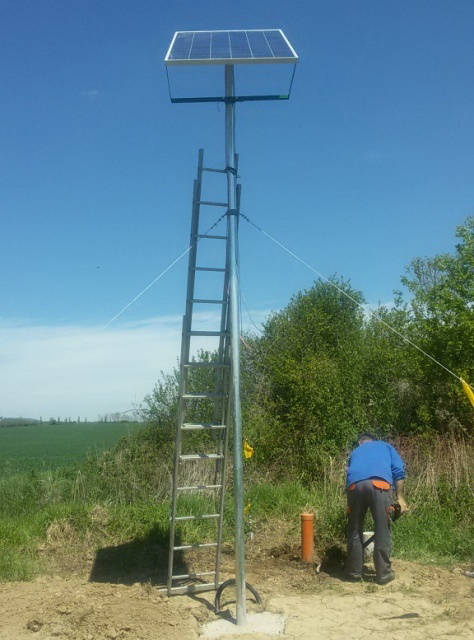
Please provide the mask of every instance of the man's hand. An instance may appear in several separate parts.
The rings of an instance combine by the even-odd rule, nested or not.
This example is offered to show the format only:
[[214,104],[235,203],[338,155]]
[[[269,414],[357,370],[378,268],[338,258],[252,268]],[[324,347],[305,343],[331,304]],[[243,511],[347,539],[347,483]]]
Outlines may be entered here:
[[408,507],[404,497],[404,479],[400,479],[395,482],[395,488],[397,495],[397,501],[400,506],[400,515],[408,512],[410,507]]
[[406,513],[410,510],[404,498],[398,496],[398,500],[397,501],[400,506],[400,515],[402,515]]

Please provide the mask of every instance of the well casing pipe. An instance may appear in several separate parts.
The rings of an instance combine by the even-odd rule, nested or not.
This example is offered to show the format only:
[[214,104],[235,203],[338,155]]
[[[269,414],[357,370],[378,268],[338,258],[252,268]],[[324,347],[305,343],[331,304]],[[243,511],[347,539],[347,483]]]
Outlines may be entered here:
[[313,544],[314,535],[313,530],[314,518],[314,514],[305,512],[306,513],[301,513],[301,558],[303,562],[312,563],[313,559],[314,543]]

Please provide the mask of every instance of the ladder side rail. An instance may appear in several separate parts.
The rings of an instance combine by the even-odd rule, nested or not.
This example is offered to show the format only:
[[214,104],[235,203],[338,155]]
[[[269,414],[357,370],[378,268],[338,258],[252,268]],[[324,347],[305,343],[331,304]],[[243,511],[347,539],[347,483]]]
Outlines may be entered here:
[[[224,278],[222,299],[226,302],[222,303],[219,334],[220,336],[219,341],[217,361],[220,365],[228,361],[225,360],[225,345],[228,340],[228,329],[227,325],[229,304],[228,303],[227,294],[229,283],[229,279],[228,256],[226,251],[226,266]],[[216,379],[215,392],[223,391],[224,370],[221,368],[216,370]],[[214,410],[214,422],[216,422],[218,418],[218,407],[216,406]]]
[[[231,388],[232,372],[230,366],[229,369],[222,372],[224,376],[224,387],[228,392],[228,400],[223,409],[222,420],[227,426],[224,436],[223,449],[224,458],[221,463],[221,476],[220,481],[221,485],[219,510],[220,516],[218,523],[218,533],[216,555],[215,585],[217,590],[219,585],[222,542],[225,499],[225,483],[227,468],[230,426],[232,413],[231,408],[232,397]],[[230,349],[231,345],[230,332],[230,316],[229,312],[230,306],[229,276],[230,272],[230,233],[226,243],[226,274],[227,282],[225,286],[223,298],[226,300],[225,308],[226,312],[225,325],[225,329],[226,333],[225,337],[224,356],[226,362],[230,362]],[[240,212],[241,186],[239,183],[236,187],[236,207],[238,212]],[[238,154],[234,154],[234,165],[237,172],[238,165]]]
[[[226,245],[226,259],[225,274],[223,286],[223,292],[222,299],[225,301],[222,306],[221,315],[220,330],[221,336],[219,341],[218,356],[218,362],[221,363],[230,361],[228,357],[228,350],[225,356],[225,344],[228,343],[228,338],[230,334],[229,319],[229,297],[228,295],[229,285],[230,263],[229,240],[227,236]],[[222,371],[217,373],[216,393],[218,390],[218,383],[221,382],[226,372]],[[239,211],[240,203],[240,184],[237,187],[237,208]],[[235,154],[234,159],[236,169],[238,165],[238,154]],[[231,205],[228,201],[228,207]],[[219,375],[220,374],[221,380],[219,380]],[[225,409],[223,409],[223,413],[225,413]]]
[[[167,586],[169,596],[171,593],[174,558],[174,553],[176,526],[177,491],[181,448],[181,426],[185,410],[183,397],[183,392],[186,386],[185,376],[187,376],[187,371],[181,366],[179,389],[178,414],[177,418],[176,429],[174,459],[172,483],[171,509],[169,543],[168,577]],[[188,323],[186,316],[183,316],[181,346],[181,363],[185,360],[186,352],[189,352],[189,333],[186,331]]]
[[[217,531],[217,543],[215,561],[215,588],[218,589],[219,583],[224,512],[225,490],[225,483],[227,460],[230,407],[230,377],[225,369],[216,370],[216,393],[220,388],[224,394],[227,390],[227,401],[214,406],[213,422],[217,422],[220,418],[222,424],[227,424],[224,434],[219,434],[217,452],[223,455],[223,459],[216,461],[214,482],[221,485],[219,497],[219,515]],[[218,358],[218,363],[229,362],[229,298],[228,294],[229,284],[229,243],[227,239],[226,244],[226,265],[222,297],[224,301],[221,312],[220,329],[222,333],[219,343]]]
[[[224,515],[227,463],[228,457],[228,449],[231,415],[231,379],[231,369],[221,371],[221,383],[228,394],[228,401],[222,404],[222,422],[228,426],[219,442],[219,450],[223,455],[223,459],[216,464],[216,472],[219,464],[221,490],[220,488],[219,509],[220,517],[218,521],[217,543],[215,565],[215,586],[217,590],[219,585]],[[223,299],[225,303],[222,310],[221,323],[221,330],[225,330],[220,346],[222,356],[226,362],[230,362],[230,350],[231,346],[230,331],[230,292],[229,288],[230,278],[230,235],[227,231],[226,252],[226,265],[225,280],[223,288]],[[236,186],[236,210],[240,211],[241,184]],[[238,166],[238,154],[234,154],[234,167],[236,174]],[[228,194],[228,207],[232,206]]]
[[[220,364],[229,361],[225,359],[225,346],[228,339],[228,317],[229,303],[227,294],[229,285],[229,246],[227,234],[226,235],[225,269],[222,298],[223,302],[221,309],[220,328],[220,335],[217,360]],[[221,424],[229,424],[226,420],[226,403],[214,404],[213,418],[213,422],[217,423],[220,418]],[[224,380],[225,382],[225,371],[217,369],[216,372],[216,378],[215,391],[217,394],[220,390],[229,392],[229,388],[225,389]],[[222,454],[226,450],[223,442],[226,434],[220,434],[218,441],[218,453]],[[220,474],[222,463],[218,461],[215,468],[215,484]],[[230,206],[228,198],[227,207]],[[222,173],[226,173],[225,169]]]
[[226,259],[225,274],[223,286],[223,293],[222,298],[225,302],[222,306],[220,328],[221,336],[218,353],[219,355],[218,362],[223,362],[222,358],[224,347],[224,340],[229,334],[228,320],[229,302],[228,292],[229,286],[229,276],[230,272],[229,259],[230,261],[229,252],[229,242],[227,237],[226,246]]
[[191,248],[189,256],[188,265],[187,291],[186,300],[186,314],[189,319],[189,330],[191,330],[191,325],[193,305],[197,249],[199,226],[199,221],[201,190],[202,183],[203,149],[199,149],[197,178],[194,182],[193,189],[193,205],[191,226],[190,239],[190,244]]
[[[226,265],[222,299],[225,301],[222,306],[220,330],[221,336],[219,343],[218,360],[219,363],[226,362],[230,362],[228,342],[230,334],[229,313],[229,279],[230,269],[229,262],[230,258],[229,245],[229,241],[227,238],[226,247]],[[216,380],[216,393],[220,387],[230,395],[230,377],[226,375],[225,370],[217,371]],[[224,402],[221,411],[221,423],[229,425],[228,418],[229,413]],[[222,438],[219,441],[219,454],[227,451]],[[237,185],[237,208],[239,211],[240,205],[240,185]],[[218,421],[217,410],[217,406],[215,406],[214,415],[214,422]],[[238,155],[235,153],[235,163],[238,164]],[[216,478],[218,471],[218,465],[216,465]],[[223,384],[226,379],[228,384]]]
[[[241,194],[242,186],[240,183],[236,185],[236,208],[238,213],[237,218],[237,232],[239,231],[240,223],[240,206]],[[237,257],[237,263],[240,269],[240,257],[238,252]],[[239,279],[240,277],[240,272],[239,274]],[[239,282],[239,286],[240,288],[240,284]]]
[[[220,335],[218,350],[218,363],[229,362],[228,344],[229,338],[229,299],[228,295],[230,267],[229,264],[229,241],[227,237],[226,243],[225,264],[225,273],[224,277],[222,298],[223,302],[221,310],[220,327]],[[226,409],[228,403],[222,402],[219,407],[218,403],[214,404],[213,421],[215,424],[220,418],[221,424],[226,424],[228,430],[228,425]],[[216,370],[216,394],[220,390],[227,392],[230,396],[230,386],[224,370]],[[226,445],[224,444],[227,434],[220,434],[217,444],[218,453],[222,454],[226,454]],[[214,483],[218,483],[218,478],[222,473],[222,466],[224,466],[224,461],[216,461]],[[223,491],[223,481],[224,477],[222,477],[222,493]]]
[[[231,373],[230,368],[224,372],[224,380],[225,386],[229,391],[227,401],[224,406],[222,419],[227,426],[224,435],[224,441],[221,440],[223,449],[223,458],[220,469],[220,485],[221,483],[219,502],[219,512],[220,516],[218,521],[217,542],[215,568],[215,586],[217,591],[219,584],[219,578],[221,558],[223,529],[225,500],[226,479],[228,456],[229,442],[230,424],[232,412],[231,410],[232,394],[230,393],[231,379]],[[224,351],[224,357],[229,360],[230,354],[230,338],[227,336]],[[227,328],[229,328],[230,320],[229,315],[227,318]]]

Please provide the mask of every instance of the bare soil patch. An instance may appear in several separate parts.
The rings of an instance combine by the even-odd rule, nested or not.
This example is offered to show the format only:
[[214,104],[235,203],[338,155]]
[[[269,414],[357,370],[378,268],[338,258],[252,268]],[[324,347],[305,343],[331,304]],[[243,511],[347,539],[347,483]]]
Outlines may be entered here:
[[[474,580],[460,571],[394,560],[397,579],[383,588],[375,584],[369,571],[366,581],[356,584],[344,582],[339,574],[337,553],[317,571],[317,565],[304,565],[299,560],[299,551],[276,527],[272,533],[261,531],[248,547],[247,580],[260,592],[265,610],[285,614],[287,622],[283,640],[322,638],[333,640],[361,639],[410,640],[443,638],[474,639],[474,616],[472,610]],[[201,625],[215,618],[213,610],[213,593],[168,598],[159,591],[161,572],[149,566],[163,555],[157,550],[146,553],[142,548],[133,572],[129,564],[120,571],[112,572],[108,581],[106,572],[101,572],[99,581],[94,581],[94,564],[99,554],[84,554],[67,565],[66,549],[59,550],[57,534],[44,552],[51,568],[51,575],[45,575],[29,583],[0,584],[0,640],[41,640],[61,638],[79,640],[193,640],[198,638]],[[233,574],[233,558],[229,548],[224,556],[223,579]],[[246,634],[241,639],[265,640],[266,634]],[[226,602],[233,613],[232,593],[227,593]],[[121,554],[119,546],[115,555],[109,550],[110,556],[114,562]],[[249,604],[250,610],[259,610],[255,605]],[[191,556],[187,566],[194,564]]]

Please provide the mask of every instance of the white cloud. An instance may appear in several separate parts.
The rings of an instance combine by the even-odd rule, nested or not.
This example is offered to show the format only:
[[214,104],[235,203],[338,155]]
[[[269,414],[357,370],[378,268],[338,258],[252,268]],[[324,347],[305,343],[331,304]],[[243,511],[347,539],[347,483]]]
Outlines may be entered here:
[[[181,332],[181,316],[164,316],[104,329],[96,326],[35,326],[20,322],[0,321],[0,415],[34,417],[86,417],[93,420],[100,414],[127,410],[141,402],[146,394],[150,393],[162,370],[169,371],[176,365],[180,350]],[[194,316],[194,329],[214,330],[219,326],[218,313],[199,313]],[[192,338],[192,349],[216,347],[216,338]],[[269,313],[264,311],[251,311],[252,319],[258,326]],[[252,329],[244,319],[244,328]]]

